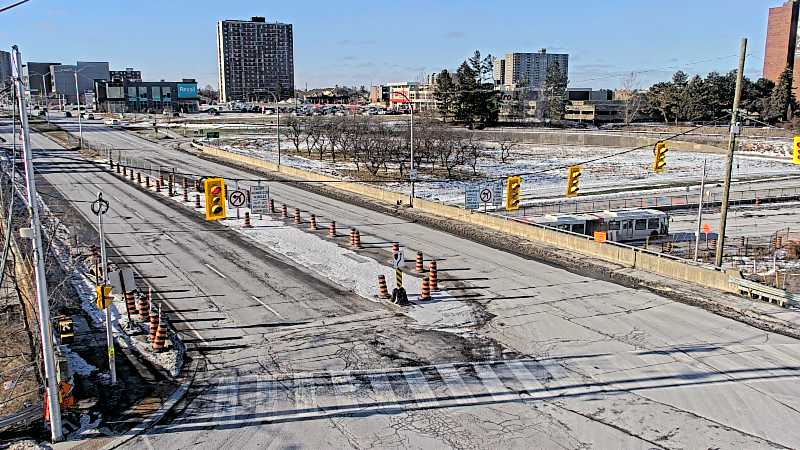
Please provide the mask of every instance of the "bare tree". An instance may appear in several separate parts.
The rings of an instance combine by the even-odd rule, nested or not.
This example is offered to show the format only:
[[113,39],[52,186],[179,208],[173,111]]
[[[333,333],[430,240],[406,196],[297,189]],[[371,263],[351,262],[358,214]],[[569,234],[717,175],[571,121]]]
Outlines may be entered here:
[[638,82],[636,73],[632,72],[622,80],[622,88],[618,90],[618,97],[623,103],[623,121],[625,125],[628,125],[634,121],[642,108],[644,99],[644,95],[637,90]]
[[497,142],[500,150],[500,156],[501,162],[505,164],[510,156],[512,149],[519,143],[510,136],[511,135],[503,134]]
[[304,133],[304,129],[303,125],[300,120],[295,117],[290,117],[286,123],[285,129],[289,131],[287,133],[290,140],[294,146],[296,151],[299,152],[301,143],[303,140]]

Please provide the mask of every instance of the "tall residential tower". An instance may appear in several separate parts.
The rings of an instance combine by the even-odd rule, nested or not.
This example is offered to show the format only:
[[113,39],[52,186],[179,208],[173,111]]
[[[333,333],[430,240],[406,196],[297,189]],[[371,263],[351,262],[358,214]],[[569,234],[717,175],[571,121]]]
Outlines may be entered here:
[[225,20],[217,22],[217,45],[219,76],[220,101],[271,101],[274,95],[279,99],[291,98],[294,93],[293,37],[291,24],[277,23],[267,23],[263,17],[252,17],[250,21],[238,20]]
[[495,83],[508,89],[512,89],[523,82],[530,88],[541,88],[546,78],[549,66],[558,62],[561,73],[567,78],[569,54],[546,53],[546,49],[541,49],[538,53],[507,53],[503,59],[494,59],[494,73]]
[[767,33],[764,58],[763,72],[762,76],[777,83],[780,76],[787,66],[793,69],[793,89],[796,97],[800,98],[800,57],[798,45],[798,18],[800,10],[800,3],[796,0],[788,0],[781,6],[769,9]]

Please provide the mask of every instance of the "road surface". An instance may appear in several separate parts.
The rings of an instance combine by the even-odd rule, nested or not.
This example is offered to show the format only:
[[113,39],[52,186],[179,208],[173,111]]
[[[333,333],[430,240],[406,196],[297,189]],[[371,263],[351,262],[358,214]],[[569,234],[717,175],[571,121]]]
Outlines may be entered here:
[[[189,289],[189,293],[167,300],[185,324],[183,338],[200,342],[197,357],[208,361],[208,369],[198,375],[188,403],[167,421],[131,442],[126,448],[625,448],[791,448],[800,446],[800,431],[793,425],[800,417],[800,347],[796,340],[759,330],[656,295],[576,274],[376,212],[334,200],[281,183],[269,183],[276,201],[337,221],[340,230],[357,225],[365,242],[384,243],[399,241],[412,255],[417,249],[438,260],[445,288],[459,295],[450,300],[473,308],[480,322],[470,326],[449,327],[423,323],[353,294],[346,286],[333,286],[310,267],[303,267],[216,226],[206,224],[169,201],[153,201],[151,196],[36,136],[37,164],[43,176],[70,199],[90,199],[99,188],[115,199],[111,243],[132,254],[158,251],[166,254],[136,268],[168,276],[158,284]],[[85,138],[115,146],[121,153],[187,172],[253,179],[253,175],[173,150],[103,126],[84,125]],[[388,262],[388,250],[372,249],[363,254]]]

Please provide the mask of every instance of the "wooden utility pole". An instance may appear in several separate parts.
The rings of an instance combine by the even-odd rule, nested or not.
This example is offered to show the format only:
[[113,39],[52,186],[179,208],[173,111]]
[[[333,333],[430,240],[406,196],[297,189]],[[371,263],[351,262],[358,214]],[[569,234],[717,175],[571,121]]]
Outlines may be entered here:
[[739,131],[739,126],[737,122],[737,116],[741,93],[747,43],[747,39],[743,38],[741,42],[735,94],[732,108],[725,176],[721,209],[719,232],[715,257],[715,265],[720,268],[722,265],[729,200],[736,137]]

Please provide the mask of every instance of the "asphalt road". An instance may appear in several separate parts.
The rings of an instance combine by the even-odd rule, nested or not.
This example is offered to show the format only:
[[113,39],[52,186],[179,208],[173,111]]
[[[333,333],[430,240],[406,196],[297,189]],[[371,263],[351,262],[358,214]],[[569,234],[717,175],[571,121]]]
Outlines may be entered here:
[[[702,448],[790,448],[800,446],[800,432],[793,425],[800,417],[800,346],[795,340],[756,329],[656,295],[583,276],[280,183],[269,183],[276,200],[338,222],[340,229],[357,225],[365,242],[401,242],[408,254],[419,250],[439,260],[447,289],[472,296],[453,299],[481,312],[482,322],[476,326],[453,328],[421,323],[348,292],[348,286],[334,286],[311,267],[302,267],[199,219],[188,210],[153,197],[37,137],[37,161],[40,173],[70,199],[89,200],[101,188],[113,201],[109,241],[130,253],[165,252],[136,267],[146,273],[168,276],[157,284],[190,291],[167,301],[184,321],[183,337],[200,341],[197,351],[209,362],[209,370],[199,375],[190,401],[168,421],[130,443],[129,448],[302,448]],[[252,175],[94,124],[84,126],[85,138],[115,146],[121,153],[186,172],[252,179]],[[388,252],[380,249],[363,253],[387,261]],[[283,322],[251,296],[255,296],[287,319]]]

